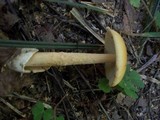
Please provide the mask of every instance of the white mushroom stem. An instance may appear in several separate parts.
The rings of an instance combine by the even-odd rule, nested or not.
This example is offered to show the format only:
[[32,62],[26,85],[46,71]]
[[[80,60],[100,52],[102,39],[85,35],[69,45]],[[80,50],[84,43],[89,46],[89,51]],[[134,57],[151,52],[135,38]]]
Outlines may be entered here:
[[104,63],[108,62],[111,63],[115,62],[115,55],[113,54],[100,54],[84,53],[70,53],[58,52],[60,53],[54,52],[38,52],[34,54],[26,64],[25,67],[25,69],[28,69],[34,67],[42,67],[59,66],[74,65],[87,64],[91,64]]

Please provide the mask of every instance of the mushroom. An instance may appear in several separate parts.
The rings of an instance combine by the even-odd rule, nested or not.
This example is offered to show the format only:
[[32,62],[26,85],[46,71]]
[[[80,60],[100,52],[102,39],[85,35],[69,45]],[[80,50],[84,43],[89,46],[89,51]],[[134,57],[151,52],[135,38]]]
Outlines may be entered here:
[[16,70],[17,71],[26,73],[33,72],[42,72],[49,69],[52,66],[62,66],[71,65],[90,64],[105,63],[106,76],[109,81],[109,85],[112,87],[116,86],[122,79],[124,75],[126,69],[127,57],[127,53],[125,44],[123,38],[115,31],[109,28],[107,28],[107,32],[105,36],[105,54],[82,53],[76,53],[56,52],[40,52],[39,53],[37,49],[22,49],[21,54],[20,54],[14,58],[9,62],[8,61],[8,66],[12,69]]

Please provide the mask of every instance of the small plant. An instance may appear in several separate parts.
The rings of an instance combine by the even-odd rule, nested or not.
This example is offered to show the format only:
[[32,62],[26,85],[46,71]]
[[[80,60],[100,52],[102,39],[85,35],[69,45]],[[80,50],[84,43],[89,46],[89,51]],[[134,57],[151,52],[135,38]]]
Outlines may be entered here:
[[[33,120],[53,120],[54,119],[54,112],[52,108],[45,108],[43,103],[39,101],[32,107],[31,112],[32,110]],[[55,117],[56,119],[57,120],[64,120],[64,118],[61,114],[60,116],[56,117],[58,116]]]
[[156,11],[154,16],[155,18],[155,22],[157,27],[160,28],[160,11]]
[[140,4],[140,0],[129,0],[130,4],[134,7],[139,8]]
[[[153,20],[155,21],[152,23],[156,23],[151,25],[153,25],[152,31],[153,30],[155,30],[153,28],[156,28],[156,31],[159,31],[160,27],[160,1],[158,0],[153,0],[155,1],[150,1],[149,4],[149,8],[147,9],[149,9],[151,13],[149,13],[153,15],[152,16],[150,20],[150,21]],[[149,31],[151,28],[150,26],[150,28]]]
[[142,81],[140,76],[135,70],[131,69],[129,65],[128,64],[126,71],[125,75],[124,75],[123,79],[117,86],[113,88],[109,87],[108,82],[109,82],[106,78],[100,79],[98,85],[99,89],[106,93],[107,93],[111,92],[111,90],[115,89],[119,90],[124,93],[124,94],[129,96],[135,99],[138,98],[137,92],[142,88],[144,87],[144,83]]
[[[152,11],[152,14],[154,18],[156,27],[159,29],[160,27],[160,21],[159,23],[160,17],[160,11],[159,7],[160,3],[158,0],[156,1],[152,1],[150,5],[149,4],[150,8],[150,11]],[[140,6],[140,0],[129,0],[129,3],[134,7],[139,8]],[[154,37],[160,37],[156,35],[152,35],[152,32],[150,36],[152,37],[156,36]],[[146,37],[148,36],[147,34]],[[158,32],[157,34],[159,34]]]

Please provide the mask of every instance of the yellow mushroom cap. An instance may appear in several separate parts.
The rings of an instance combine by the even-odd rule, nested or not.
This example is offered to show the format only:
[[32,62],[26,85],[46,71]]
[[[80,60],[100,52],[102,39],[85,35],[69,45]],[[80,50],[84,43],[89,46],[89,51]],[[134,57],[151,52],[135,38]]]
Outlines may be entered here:
[[127,52],[125,44],[123,39],[120,34],[113,30],[109,28],[107,28],[107,32],[105,36],[105,53],[110,54],[115,54],[116,59],[114,63],[105,63],[106,76],[109,81],[109,85],[112,87],[116,86],[123,78],[124,75],[126,70],[127,60]]

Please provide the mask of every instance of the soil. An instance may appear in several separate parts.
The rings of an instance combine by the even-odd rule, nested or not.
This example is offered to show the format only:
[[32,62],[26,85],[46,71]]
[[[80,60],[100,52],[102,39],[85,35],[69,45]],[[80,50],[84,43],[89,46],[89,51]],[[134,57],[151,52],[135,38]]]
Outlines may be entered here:
[[[98,81],[105,77],[104,66],[103,64],[89,65],[83,65],[59,67],[52,67],[48,70],[42,73],[21,74],[8,69],[4,67],[4,62],[8,60],[12,57],[12,52],[17,48],[0,48],[0,65],[1,69],[0,80],[0,120],[23,120],[34,119],[31,110],[37,101],[41,101],[55,109],[57,115],[63,115],[66,120],[128,120],[146,120],[144,119],[156,120],[160,120],[160,66],[160,38],[153,38],[136,36],[132,33],[140,33],[152,31],[159,32],[160,29],[155,27],[155,22],[152,26],[147,27],[152,21],[146,8],[144,3],[141,3],[140,7],[136,8],[130,5],[129,0],[102,0],[97,2],[97,0],[93,0],[88,3],[98,7],[103,8],[111,14],[105,14],[93,10],[89,10],[82,8],[76,8],[90,28],[103,39],[104,37],[108,26],[121,34],[125,41],[127,47],[128,57],[128,64],[139,73],[145,85],[145,87],[138,92],[138,99],[133,99],[125,95],[119,91],[113,91],[107,94],[101,91],[98,87]],[[25,41],[36,41],[65,43],[88,44],[103,44],[78,21],[71,12],[73,7],[65,4],[45,1],[41,0],[0,0],[0,39],[18,40]],[[103,53],[104,46],[97,49],[66,49],[62,47],[61,49],[47,49],[49,48],[38,49],[41,51],[72,52]],[[71,1],[74,2],[85,2],[83,1]]]

